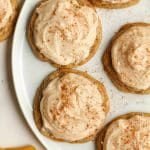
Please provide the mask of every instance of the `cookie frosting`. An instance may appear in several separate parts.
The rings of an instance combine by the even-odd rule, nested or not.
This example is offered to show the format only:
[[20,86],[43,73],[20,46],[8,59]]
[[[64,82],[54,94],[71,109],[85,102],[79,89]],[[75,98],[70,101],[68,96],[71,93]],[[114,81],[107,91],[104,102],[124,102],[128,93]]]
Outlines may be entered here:
[[8,22],[10,17],[11,17],[11,16],[13,12],[12,6],[10,0],[0,0],[0,29],[4,28]]
[[99,20],[98,16],[93,8],[86,6],[81,6],[77,1],[71,0],[50,0],[43,2],[36,10],[37,15],[38,15],[34,24],[34,38],[36,47],[38,48],[40,53],[44,55],[46,58],[51,60],[57,64],[62,65],[77,64],[84,60],[84,59],[88,57],[91,51],[91,47],[94,45],[97,35],[97,29],[99,24]]
[[50,133],[55,137],[58,139],[62,139],[66,141],[74,141],[81,140],[95,134],[102,126],[104,122],[106,114],[104,106],[104,100],[102,94],[98,88],[98,86],[88,79],[83,76],[72,73],[68,73],[64,75],[64,76],[53,79],[43,91],[43,96],[40,105],[40,109],[42,117],[43,123],[43,125],[42,130]]
[[120,119],[112,123],[107,130],[104,141],[104,145],[103,149],[106,150],[145,150],[149,150],[150,148],[150,117],[148,117],[136,115],[136,116],[133,117],[129,119]]
[[120,34],[120,35],[113,43],[111,51],[113,68],[114,68],[121,81],[126,85],[130,87],[134,88],[138,90],[145,90],[150,88],[150,25],[145,26],[137,25],[138,26],[133,26],[128,29]]

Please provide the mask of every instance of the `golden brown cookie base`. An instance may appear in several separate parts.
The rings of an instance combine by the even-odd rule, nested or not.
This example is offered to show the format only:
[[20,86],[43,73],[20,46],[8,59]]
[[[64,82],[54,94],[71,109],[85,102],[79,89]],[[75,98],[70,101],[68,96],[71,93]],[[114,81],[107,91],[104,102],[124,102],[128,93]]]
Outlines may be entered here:
[[120,119],[129,119],[134,116],[137,115],[143,116],[147,116],[150,117],[150,113],[136,112],[132,112],[124,115],[122,115],[114,119],[103,128],[98,135],[96,140],[96,144],[97,150],[103,150],[103,146],[105,135],[107,131],[107,130],[111,124],[115,121],[119,120]]
[[119,4],[111,4],[108,2],[99,2],[102,0],[90,0],[93,5],[97,7],[111,9],[116,9],[129,7],[134,5],[138,3],[140,0],[133,0],[129,2],[122,4],[117,3]]
[[[61,68],[71,68],[79,66],[84,64],[90,60],[95,54],[98,49],[99,46],[102,39],[102,32],[101,23],[99,19],[99,24],[97,28],[97,36],[93,46],[92,45],[91,50],[89,56],[80,62],[81,63],[75,64],[74,63],[67,65],[62,65],[58,64],[51,60],[47,58],[42,54],[41,54],[39,50],[36,46],[34,42],[34,37],[33,33],[34,29],[34,24],[38,16],[35,10],[34,11],[32,15],[30,22],[29,20],[28,30],[27,28],[28,32],[28,36],[27,34],[28,40],[33,51],[36,56],[42,61],[48,62],[54,66],[54,67]],[[90,7],[92,7],[92,5],[88,2],[85,0],[79,0],[80,5],[86,5]],[[41,6],[40,5],[44,2],[48,0],[45,0],[43,1],[39,4],[35,7],[37,8]]]
[[144,90],[140,91],[142,90],[135,89],[126,85],[122,82],[121,81],[119,78],[119,77],[114,69],[112,64],[111,53],[112,46],[116,39],[123,33],[131,27],[134,26],[149,26],[150,24],[144,23],[130,23],[132,24],[127,24],[122,27],[119,31],[113,38],[110,44],[104,53],[102,60],[103,61],[104,69],[110,78],[111,80],[118,89],[124,92],[134,93],[139,94],[148,94],[150,93],[150,89]]
[[76,141],[64,141],[63,139],[59,139],[55,137],[51,134],[41,130],[43,125],[42,119],[40,111],[40,104],[42,97],[42,90],[46,88],[50,81],[57,77],[60,77],[67,73],[74,73],[85,77],[92,81],[95,84],[99,87],[99,91],[100,91],[104,100],[104,105],[106,116],[109,110],[109,102],[105,87],[103,86],[104,85],[89,75],[87,73],[76,70],[68,69],[60,69],[56,71],[48,75],[44,80],[40,86],[37,90],[34,100],[33,110],[34,118],[36,125],[40,132],[47,137],[54,140],[63,142],[76,143],[83,143],[92,140],[94,140],[98,131],[92,135],[84,139]]
[[19,2],[18,4],[17,0],[10,0],[13,7],[13,13],[8,22],[6,26],[5,27],[5,28],[0,29],[0,41],[2,41],[6,39],[10,36],[11,36],[12,32],[13,32],[17,17],[19,9]]

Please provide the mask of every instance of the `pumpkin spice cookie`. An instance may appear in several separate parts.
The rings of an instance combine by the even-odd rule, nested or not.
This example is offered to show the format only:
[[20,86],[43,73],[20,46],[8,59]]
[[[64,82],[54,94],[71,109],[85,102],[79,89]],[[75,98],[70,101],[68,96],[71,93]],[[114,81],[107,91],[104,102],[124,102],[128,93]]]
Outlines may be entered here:
[[55,66],[60,68],[63,67],[70,68],[81,65],[87,62],[91,58],[93,57],[97,50],[99,46],[102,37],[102,33],[101,24],[98,16],[95,10],[90,3],[85,0],[76,1],[72,0],[44,0],[36,7],[32,15],[28,28],[28,39],[31,46],[36,55],[43,61],[47,61]]
[[150,142],[149,144],[150,138],[150,114],[148,113],[140,113],[142,112],[137,113],[133,112],[135,113],[131,113],[123,115],[118,117],[112,121],[102,129],[97,138],[96,142],[97,150],[122,150],[126,149],[135,150],[149,150],[150,146]]
[[150,24],[146,23],[130,23],[132,24],[128,24],[124,25],[114,37],[112,41],[105,52],[104,53],[103,58],[104,70],[105,70],[112,81],[117,87],[120,90],[126,92],[141,94],[146,94],[150,93]]
[[35,122],[37,127],[41,133],[49,138],[54,140],[67,142],[74,143],[83,143],[95,139],[97,132],[102,128],[107,114],[109,110],[109,102],[108,97],[106,93],[105,87],[100,82],[96,80],[86,73],[80,71],[68,69],[61,69],[48,75],[37,90],[34,100],[34,105],[33,109]]
[[18,4],[17,0],[0,0],[0,41],[2,41],[6,39],[12,34],[14,27],[14,26],[16,22],[17,15],[19,10],[19,2]]
[[94,5],[98,7],[110,9],[125,8],[136,4],[141,0],[91,0],[91,1],[93,4]]

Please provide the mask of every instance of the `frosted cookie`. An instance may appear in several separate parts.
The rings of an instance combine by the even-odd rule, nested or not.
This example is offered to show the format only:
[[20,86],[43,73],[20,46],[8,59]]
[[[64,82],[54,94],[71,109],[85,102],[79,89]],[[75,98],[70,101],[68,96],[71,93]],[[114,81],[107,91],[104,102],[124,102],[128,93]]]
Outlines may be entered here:
[[115,119],[110,123],[100,132],[96,142],[97,144],[97,150],[128,150],[126,149],[133,150],[149,150],[150,148],[150,114],[146,113],[130,113],[119,117]]
[[89,141],[94,140],[97,133],[103,126],[107,113],[109,110],[109,101],[106,92],[105,87],[101,83],[90,76],[86,73],[80,71],[68,69],[62,69],[49,74],[38,89],[34,101],[34,105],[33,109],[35,122],[40,132],[44,135],[51,139],[73,143],[81,143]]
[[95,6],[105,8],[112,9],[121,8],[125,8],[136,4],[141,0],[91,0],[91,1]]
[[18,12],[18,6],[19,6],[17,1],[15,0],[0,0],[0,41],[2,41],[6,39],[12,34],[16,20],[16,19]]
[[104,68],[110,78],[113,82],[121,91],[135,93],[141,94],[145,94],[150,93],[150,24],[144,23],[134,23],[132,24],[128,24],[122,27],[118,33],[116,34],[111,43],[107,49],[104,54],[103,59]]
[[44,0],[38,5],[34,11],[29,24],[28,33],[28,38],[31,46],[36,55],[43,61],[49,62],[56,67],[65,67],[69,68],[84,64],[95,54],[99,46],[101,40],[102,34],[101,24],[98,16],[95,10],[91,5],[91,4],[84,0],[80,1],[68,0]]

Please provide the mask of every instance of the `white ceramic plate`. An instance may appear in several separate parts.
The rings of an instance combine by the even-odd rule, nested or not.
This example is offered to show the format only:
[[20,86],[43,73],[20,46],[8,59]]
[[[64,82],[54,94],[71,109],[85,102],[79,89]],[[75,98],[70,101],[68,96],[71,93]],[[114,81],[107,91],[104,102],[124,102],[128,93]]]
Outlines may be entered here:
[[[29,125],[39,140],[42,142],[46,149],[51,150],[94,150],[94,142],[90,142],[83,144],[72,144],[56,142],[46,138],[40,134],[35,125],[33,118],[33,110],[32,108],[34,95],[37,88],[40,84],[47,74],[55,70],[52,66],[47,63],[41,61],[35,57],[28,43],[26,36],[26,30],[29,18],[32,11],[38,1],[36,0],[26,0],[19,18],[14,36],[12,51],[12,70],[15,90],[17,95],[19,104],[26,119]],[[130,22],[150,22],[150,0],[142,0],[139,4],[129,8],[115,10],[97,9],[98,13],[101,17],[103,28],[103,38],[101,46],[96,54],[88,63],[81,67],[76,69],[87,70],[90,74],[104,83],[107,89],[110,98],[111,106],[111,111],[108,117],[107,121],[121,114],[129,112],[137,111],[150,112],[150,95],[144,95],[146,96],[131,94],[126,94],[121,92],[117,90],[108,78],[103,69],[101,61],[101,57],[104,51],[110,40],[115,33],[123,24]]]

